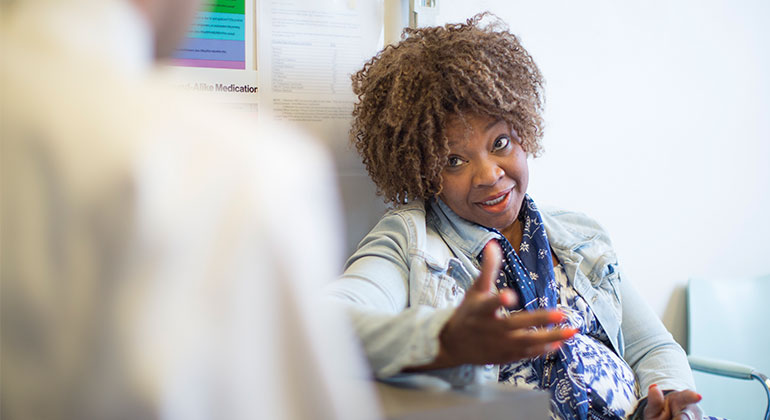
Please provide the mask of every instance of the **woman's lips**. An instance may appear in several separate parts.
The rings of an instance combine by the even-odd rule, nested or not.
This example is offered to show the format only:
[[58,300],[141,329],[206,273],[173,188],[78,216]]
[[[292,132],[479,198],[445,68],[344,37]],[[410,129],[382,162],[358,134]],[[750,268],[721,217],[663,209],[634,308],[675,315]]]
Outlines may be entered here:
[[504,211],[507,207],[509,202],[512,189],[510,189],[490,198],[490,199],[477,203],[481,208],[488,212],[494,213],[498,213]]

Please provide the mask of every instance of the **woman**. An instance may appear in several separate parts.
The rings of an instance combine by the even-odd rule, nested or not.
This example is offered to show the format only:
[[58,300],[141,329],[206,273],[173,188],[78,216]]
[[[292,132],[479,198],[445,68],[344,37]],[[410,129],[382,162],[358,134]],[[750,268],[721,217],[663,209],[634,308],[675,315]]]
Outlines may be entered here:
[[502,23],[482,24],[485,15],[478,15],[463,24],[409,30],[397,47],[388,46],[353,76],[353,88],[359,99],[353,112],[352,138],[377,189],[394,206],[364,239],[347,263],[344,275],[330,287],[331,294],[346,303],[375,374],[381,378],[416,371],[438,376],[455,385],[494,380],[522,387],[552,391],[551,417],[555,419],[613,419],[634,416],[651,419],[700,418],[692,377],[684,352],[620,273],[616,257],[606,232],[593,220],[574,212],[540,211],[527,193],[528,175],[527,158],[541,152],[542,125],[542,77],[531,57]]

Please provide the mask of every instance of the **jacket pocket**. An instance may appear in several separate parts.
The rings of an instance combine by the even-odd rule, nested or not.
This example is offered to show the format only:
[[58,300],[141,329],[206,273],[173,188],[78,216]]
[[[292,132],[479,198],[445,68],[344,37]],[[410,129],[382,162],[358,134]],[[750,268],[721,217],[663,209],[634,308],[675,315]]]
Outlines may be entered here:
[[455,278],[447,274],[442,274],[440,279],[439,288],[436,299],[437,307],[457,307],[463,299],[466,291],[460,286]]
[[615,314],[619,319],[621,315],[621,304],[620,283],[621,279],[617,261],[613,252],[612,254],[606,255],[599,259],[595,268],[591,281],[598,294],[603,295],[605,299],[609,304]]
[[461,286],[461,282],[466,281],[467,272],[463,269],[460,262],[453,258],[444,265],[438,264],[429,260],[422,260],[422,274],[417,278],[412,278],[413,285],[412,291],[416,293],[416,298],[411,301],[437,308],[453,307],[459,305],[465,294],[465,289]]

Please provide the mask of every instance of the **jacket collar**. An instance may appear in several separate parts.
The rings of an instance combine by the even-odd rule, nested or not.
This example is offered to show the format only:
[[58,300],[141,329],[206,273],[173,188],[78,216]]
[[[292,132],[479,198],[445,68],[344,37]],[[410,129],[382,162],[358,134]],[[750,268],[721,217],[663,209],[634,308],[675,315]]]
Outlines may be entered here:
[[591,243],[596,239],[597,235],[585,232],[581,232],[571,229],[557,218],[552,215],[553,211],[541,210],[541,214],[550,246],[554,251],[558,260],[563,263],[571,262],[578,263],[583,259],[577,251],[584,246]]
[[491,230],[475,223],[465,220],[452,211],[441,199],[437,197],[428,202],[428,223],[432,223],[439,232],[446,240],[450,241],[468,255],[475,258],[480,255],[485,245],[492,239],[500,239],[501,235],[497,231]]
[[[500,233],[464,219],[459,216],[453,211],[438,197],[428,201],[427,210],[428,223],[432,223],[444,238],[470,256],[478,257],[489,240],[502,238]],[[559,260],[563,262],[577,262],[580,258],[577,252],[581,247],[594,241],[596,235],[580,232],[570,228],[551,215],[549,210],[540,209],[549,242]]]

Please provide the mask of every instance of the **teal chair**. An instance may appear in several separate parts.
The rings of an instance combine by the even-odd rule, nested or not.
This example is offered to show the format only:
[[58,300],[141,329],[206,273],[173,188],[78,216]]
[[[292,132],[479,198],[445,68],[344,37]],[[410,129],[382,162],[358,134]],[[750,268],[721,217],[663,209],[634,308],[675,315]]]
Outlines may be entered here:
[[707,415],[723,417],[732,420],[752,420],[761,419],[770,420],[770,379],[761,372],[770,373],[770,275],[764,277],[749,279],[691,279],[688,284],[687,299],[688,343],[689,361],[694,373],[697,390],[705,397],[701,405]]

